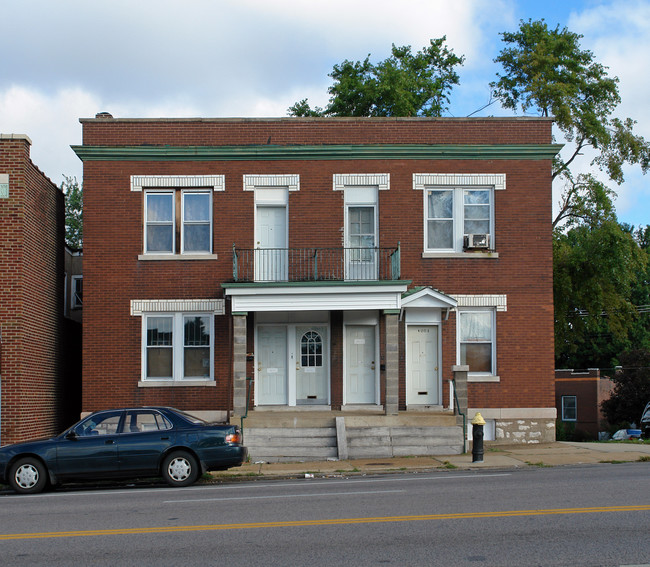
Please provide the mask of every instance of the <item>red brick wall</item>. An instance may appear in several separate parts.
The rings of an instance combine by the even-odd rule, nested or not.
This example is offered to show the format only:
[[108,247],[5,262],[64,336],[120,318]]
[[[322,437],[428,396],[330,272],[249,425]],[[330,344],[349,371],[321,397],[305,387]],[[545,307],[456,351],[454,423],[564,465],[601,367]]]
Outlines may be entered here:
[[[332,190],[332,174],[355,173],[390,173],[390,189],[379,194],[380,247],[402,245],[402,279],[413,279],[413,285],[429,285],[447,294],[507,294],[508,311],[497,313],[497,366],[501,382],[469,385],[469,404],[473,407],[554,407],[551,209],[551,160],[400,160],[155,162],[149,161],[87,161],[84,165],[84,411],[122,404],[165,403],[205,410],[229,407],[230,350],[227,344],[229,317],[216,316],[217,342],[215,369],[217,388],[139,388],[141,351],[141,318],[129,316],[130,299],[223,297],[220,283],[232,279],[231,246],[253,247],[254,193],[243,191],[243,174],[300,174],[300,190],[289,195],[289,247],[341,246],[343,221],[343,192]],[[426,143],[446,144],[551,143],[551,122],[547,120],[440,120],[296,120],[232,120],[84,120],[84,143],[88,145],[130,145],[149,144],[186,145],[295,144]],[[506,190],[495,192],[497,259],[423,259],[423,194],[413,190],[413,173],[447,173],[506,173]],[[201,261],[137,261],[143,249],[143,192],[130,192],[130,175],[203,175],[225,175],[225,192],[213,192],[214,220],[213,249],[219,260]],[[451,366],[456,363],[454,314],[443,326],[442,378],[451,378]],[[342,394],[337,387],[337,335],[332,315],[332,405],[340,404]],[[401,351],[401,378],[404,373]]]
[[0,140],[0,173],[9,173],[9,199],[0,199],[0,314],[2,330],[1,393],[1,444],[5,444],[58,433],[63,425],[60,412],[61,396],[61,355],[63,299],[63,262],[64,228],[63,196],[60,190],[33,165],[29,156],[30,142],[23,137]]

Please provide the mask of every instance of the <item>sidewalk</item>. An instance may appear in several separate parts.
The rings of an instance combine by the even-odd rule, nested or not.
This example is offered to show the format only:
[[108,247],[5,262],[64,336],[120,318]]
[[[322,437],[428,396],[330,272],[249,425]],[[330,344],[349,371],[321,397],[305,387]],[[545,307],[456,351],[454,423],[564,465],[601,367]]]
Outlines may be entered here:
[[484,468],[517,468],[533,466],[553,466],[591,464],[607,462],[627,462],[646,461],[650,464],[650,444],[624,443],[590,443],[557,442],[543,444],[529,445],[485,446],[483,463],[473,463],[471,452],[461,455],[454,455],[430,457],[402,457],[350,460],[306,461],[287,463],[252,462],[239,467],[211,474],[216,477],[305,477],[305,475],[326,476],[433,470],[438,469],[461,469],[474,470]]

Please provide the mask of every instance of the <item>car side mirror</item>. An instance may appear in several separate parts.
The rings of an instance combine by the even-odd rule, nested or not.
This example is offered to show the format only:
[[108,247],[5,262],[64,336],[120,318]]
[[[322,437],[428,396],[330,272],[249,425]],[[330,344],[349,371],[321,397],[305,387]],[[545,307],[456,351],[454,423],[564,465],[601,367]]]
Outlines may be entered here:
[[78,439],[76,438],[78,437],[74,430],[70,430],[66,435],[65,437],[70,440]]

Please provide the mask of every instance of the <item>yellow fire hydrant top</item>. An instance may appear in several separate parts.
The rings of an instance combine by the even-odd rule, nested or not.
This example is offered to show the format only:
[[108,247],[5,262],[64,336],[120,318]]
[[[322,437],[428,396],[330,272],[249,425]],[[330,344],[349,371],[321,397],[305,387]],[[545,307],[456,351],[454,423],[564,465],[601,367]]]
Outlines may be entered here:
[[480,412],[477,412],[475,416],[471,422],[472,425],[485,425],[486,423]]

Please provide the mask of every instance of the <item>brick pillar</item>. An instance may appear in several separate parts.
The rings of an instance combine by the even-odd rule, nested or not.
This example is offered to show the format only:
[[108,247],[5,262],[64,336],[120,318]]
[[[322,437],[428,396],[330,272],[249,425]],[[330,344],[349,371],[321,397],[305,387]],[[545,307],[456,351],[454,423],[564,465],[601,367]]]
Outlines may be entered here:
[[232,362],[233,366],[233,408],[235,416],[241,416],[246,413],[247,395],[246,366],[247,342],[247,313],[233,313],[233,358]]
[[397,415],[399,407],[399,339],[398,310],[384,311],[385,323],[385,374],[386,382],[385,411],[386,415]]

